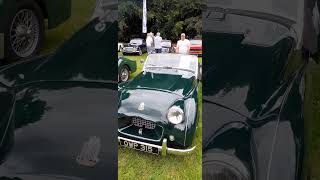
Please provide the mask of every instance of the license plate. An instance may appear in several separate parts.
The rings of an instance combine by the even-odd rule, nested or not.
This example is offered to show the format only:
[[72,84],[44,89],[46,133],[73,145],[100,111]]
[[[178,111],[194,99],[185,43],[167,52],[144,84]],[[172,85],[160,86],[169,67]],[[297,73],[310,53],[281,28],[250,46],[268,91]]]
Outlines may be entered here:
[[159,153],[159,149],[154,147],[138,143],[120,139],[119,141],[119,145],[123,146],[124,147],[134,149],[136,150],[158,155]]

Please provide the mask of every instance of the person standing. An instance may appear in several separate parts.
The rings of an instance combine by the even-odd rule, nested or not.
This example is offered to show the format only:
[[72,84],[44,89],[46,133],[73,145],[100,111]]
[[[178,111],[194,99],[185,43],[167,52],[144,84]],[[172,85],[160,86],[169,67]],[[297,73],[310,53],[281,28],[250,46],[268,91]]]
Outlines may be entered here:
[[157,53],[161,53],[162,47],[161,42],[162,44],[162,37],[161,37],[159,32],[157,32],[156,37],[154,39],[154,44],[156,52]]
[[191,45],[189,40],[184,37],[186,36],[185,33],[183,33],[181,34],[181,38],[177,43],[177,47],[176,52],[182,54],[189,54],[190,50],[190,45]]
[[152,33],[148,33],[146,38],[146,42],[147,50],[148,54],[151,54],[153,50],[153,40]]

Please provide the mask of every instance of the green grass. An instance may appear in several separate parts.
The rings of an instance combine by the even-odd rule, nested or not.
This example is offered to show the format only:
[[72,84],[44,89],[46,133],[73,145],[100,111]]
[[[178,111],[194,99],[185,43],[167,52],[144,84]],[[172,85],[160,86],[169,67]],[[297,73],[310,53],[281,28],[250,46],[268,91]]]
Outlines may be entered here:
[[87,23],[88,23],[91,17],[95,3],[95,0],[72,0],[72,9],[71,16],[67,21],[60,25],[56,28],[50,30],[46,29],[45,38],[43,46],[41,50],[41,54],[46,54],[52,52],[58,48],[64,41],[70,38],[73,34],[79,30]]
[[306,83],[306,92],[305,109],[305,113],[306,117],[305,118],[306,122],[305,123],[305,132],[306,138],[305,136],[306,149],[305,156],[306,174],[308,174],[310,180],[320,180],[320,65],[316,65],[311,62],[307,70]]
[[[118,152],[118,173],[119,179],[153,179],[175,179],[192,180],[201,179],[202,175],[202,115],[201,111],[202,105],[201,99],[202,95],[201,86],[200,84],[199,95],[199,106],[200,114],[194,139],[192,144],[196,146],[196,150],[192,154],[185,156],[179,156],[167,155],[166,157],[153,155],[125,148],[119,147]],[[137,61],[137,71],[131,75],[132,78],[141,72],[143,66],[140,62],[140,60],[145,59],[147,55],[145,54],[141,56],[125,56],[129,59]],[[198,61],[203,61],[200,57]]]

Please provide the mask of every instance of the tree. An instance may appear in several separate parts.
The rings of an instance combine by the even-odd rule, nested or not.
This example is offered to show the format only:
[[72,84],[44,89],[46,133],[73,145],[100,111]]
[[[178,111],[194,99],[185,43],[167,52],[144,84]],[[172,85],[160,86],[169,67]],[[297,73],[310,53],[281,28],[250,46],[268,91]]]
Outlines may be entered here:
[[[147,3],[148,15],[147,24],[149,33],[151,31],[155,33],[159,31],[164,39],[169,39],[175,41],[179,38],[181,33],[184,32],[190,38],[199,37],[201,38],[202,27],[201,12],[201,0],[148,0]],[[142,0],[129,1],[127,0],[119,0],[119,40],[126,42],[133,37],[143,37],[146,35],[142,33]]]

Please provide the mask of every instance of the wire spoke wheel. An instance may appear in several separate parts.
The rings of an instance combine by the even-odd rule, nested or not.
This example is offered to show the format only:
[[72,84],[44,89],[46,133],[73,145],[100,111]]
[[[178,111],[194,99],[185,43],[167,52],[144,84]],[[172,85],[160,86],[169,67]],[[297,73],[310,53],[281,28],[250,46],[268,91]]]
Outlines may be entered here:
[[129,77],[129,70],[126,68],[122,68],[120,75],[121,82],[125,82],[128,81]]
[[22,57],[27,57],[31,55],[36,49],[40,38],[40,28],[39,21],[36,15],[33,10],[27,9],[23,9],[19,11],[18,11],[14,17],[10,27],[10,31],[9,38],[12,49],[17,56]]

